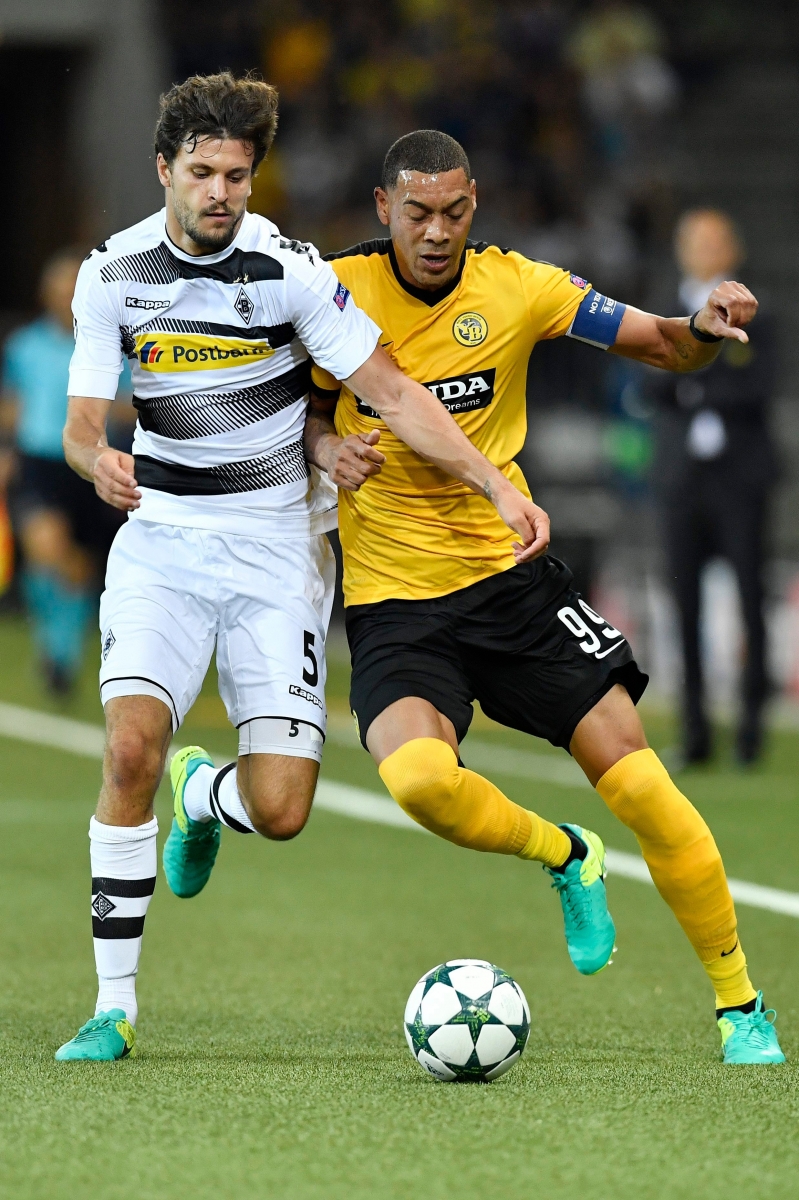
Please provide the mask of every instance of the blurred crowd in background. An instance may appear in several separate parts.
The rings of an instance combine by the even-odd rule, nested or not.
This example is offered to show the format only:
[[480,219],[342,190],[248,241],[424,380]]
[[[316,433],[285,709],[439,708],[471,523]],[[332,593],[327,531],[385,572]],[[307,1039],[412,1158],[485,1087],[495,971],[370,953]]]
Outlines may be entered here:
[[[50,100],[39,97],[29,119],[52,129],[50,112],[71,110],[70,129],[57,148],[63,168],[63,204],[51,207],[34,255],[38,274],[64,242],[86,246],[155,208],[158,191],[135,193],[142,166],[126,176],[126,138],[142,161],[158,89],[196,72],[256,70],[280,89],[280,127],[274,148],[256,179],[250,208],[275,220],[286,234],[315,242],[324,253],[385,233],[375,217],[372,194],[387,147],[414,127],[442,128],[465,145],[479,189],[473,236],[569,267],[615,298],[666,313],[688,312],[686,299],[712,287],[715,270],[674,251],[674,233],[684,209],[731,210],[739,223],[718,217],[728,239],[729,265],[777,302],[783,281],[763,250],[762,223],[750,220],[743,181],[725,172],[723,129],[733,121],[727,79],[738,63],[760,57],[742,92],[776,114],[786,103],[767,90],[788,79],[792,4],[765,0],[761,22],[745,0],[485,0],[469,5],[457,0],[247,0],[119,0],[104,42],[54,32],[63,11],[44,0],[29,0],[47,25]],[[624,361],[563,340],[536,348],[529,373],[530,432],[523,462],[537,498],[553,514],[554,549],[572,565],[581,588],[634,640],[659,695],[674,695],[680,675],[678,612],[698,629],[688,675],[701,659],[713,701],[733,704],[740,679],[760,706],[773,679],[786,693],[799,692],[799,541],[782,509],[778,536],[766,532],[746,567],[732,560],[720,528],[696,527],[691,586],[677,581],[667,533],[668,496],[658,481],[675,428],[684,458],[681,490],[708,488],[731,463],[728,447],[754,435],[769,445],[768,478],[759,481],[760,535],[766,527],[769,489],[787,460],[799,462],[799,434],[790,435],[790,407],[782,404],[776,450],[770,440],[774,402],[790,390],[789,369],[778,361],[779,324],[765,324],[755,373],[749,360],[725,367],[741,403],[713,396],[722,431],[714,453],[689,454],[690,432],[709,403],[705,390],[669,393],[648,373]],[[35,295],[29,265],[13,266],[18,284],[0,283],[0,333],[5,332],[5,440],[24,437],[13,346],[32,317],[58,324],[42,291]],[[28,582],[14,590],[0,506],[0,586],[31,603],[36,546],[25,533],[25,444],[0,461],[0,483],[7,478],[18,554],[26,565]],[[13,38],[0,44],[7,88],[22,88],[33,63],[29,37],[15,58]],[[742,569],[766,583],[766,619],[773,636],[770,664],[752,613],[764,600],[743,585]],[[737,124],[741,154],[754,157],[768,141],[756,113],[749,134]],[[95,546],[80,585],[96,596],[101,565]],[[716,131],[705,181],[700,164],[709,131]],[[685,603],[704,595],[703,618],[686,617]],[[99,162],[93,174],[80,166],[84,141]],[[72,668],[47,677],[67,691]],[[138,109],[124,98],[124,86],[142,98]],[[90,0],[70,0],[89,20]],[[761,232],[747,263],[744,242]],[[19,2],[18,27],[28,18]]]

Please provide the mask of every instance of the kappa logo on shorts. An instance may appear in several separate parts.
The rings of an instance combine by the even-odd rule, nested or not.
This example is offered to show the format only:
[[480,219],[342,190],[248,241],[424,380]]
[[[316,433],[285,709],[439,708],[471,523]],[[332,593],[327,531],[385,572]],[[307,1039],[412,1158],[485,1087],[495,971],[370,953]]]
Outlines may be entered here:
[[585,638],[578,643],[583,651],[599,660],[606,657],[626,642],[622,633],[613,627],[601,616],[588,606],[581,597],[578,602],[585,613],[594,624],[605,626],[600,632],[602,636],[613,643],[607,648],[600,637],[572,607],[566,606],[558,611],[557,616],[576,638]]
[[102,655],[103,661],[106,661],[109,654],[116,640],[112,630],[109,630],[104,640],[102,648]]
[[300,697],[322,709],[323,707],[322,701],[312,693],[294,684],[289,686],[289,694]]

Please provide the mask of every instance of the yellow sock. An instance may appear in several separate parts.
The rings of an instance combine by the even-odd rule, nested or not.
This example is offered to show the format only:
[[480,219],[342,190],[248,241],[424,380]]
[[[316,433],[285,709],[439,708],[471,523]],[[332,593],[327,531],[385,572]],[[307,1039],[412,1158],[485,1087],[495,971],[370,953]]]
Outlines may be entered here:
[[757,995],[746,973],[746,960],[738,942],[735,911],[719,852],[707,824],[686,797],[680,792],[653,751],[648,749],[626,755],[599,780],[596,788],[614,814],[634,832],[657,888],[669,905],[697,953],[716,989],[716,1006],[720,1008],[744,1003]]
[[717,957],[709,961],[704,961],[703,965],[715,989],[717,1009],[735,1007],[746,1003],[755,998],[756,994],[748,975],[746,958],[740,944],[737,940],[733,949],[721,957]]
[[564,862],[571,850],[570,840],[562,830],[511,801],[491,782],[458,764],[456,755],[448,744],[436,738],[418,738],[407,742],[380,764],[379,772],[392,797],[413,819],[432,832],[459,845],[482,851],[518,855],[523,858],[536,859],[554,867]]

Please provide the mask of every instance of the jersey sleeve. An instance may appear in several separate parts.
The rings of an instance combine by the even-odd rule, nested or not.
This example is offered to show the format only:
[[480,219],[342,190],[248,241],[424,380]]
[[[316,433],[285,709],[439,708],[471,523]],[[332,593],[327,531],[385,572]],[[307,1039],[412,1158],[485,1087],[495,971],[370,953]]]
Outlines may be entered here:
[[587,281],[560,268],[547,263],[533,261],[518,255],[519,267],[522,284],[536,340],[546,340],[566,335],[585,296],[591,289]]
[[378,326],[355,304],[347,288],[339,281],[330,265],[317,258],[304,258],[286,274],[286,303],[288,315],[297,333],[315,364],[338,380],[348,379],[371,355],[377,344],[380,333]]
[[537,341],[565,335],[605,351],[614,344],[626,309],[626,305],[600,294],[584,279],[552,265],[523,259],[520,272]]
[[123,366],[123,357],[119,322],[113,310],[109,286],[102,283],[99,271],[91,255],[83,264],[79,273],[72,307],[73,311],[76,343],[70,365],[68,391],[69,396],[88,396],[112,401],[116,395],[119,377]]

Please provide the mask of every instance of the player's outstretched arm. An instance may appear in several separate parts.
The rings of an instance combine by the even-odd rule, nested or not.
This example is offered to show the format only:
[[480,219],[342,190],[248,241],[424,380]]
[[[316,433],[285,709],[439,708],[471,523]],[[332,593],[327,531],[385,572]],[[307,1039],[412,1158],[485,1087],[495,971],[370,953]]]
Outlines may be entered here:
[[126,512],[138,508],[141,494],[137,489],[133,456],[109,447],[106,435],[106,421],[111,402],[100,398],[70,397],[66,424],[63,434],[63,443],[66,459],[71,468],[88,481],[93,482],[97,493],[103,501]]
[[521,543],[513,548],[518,562],[528,561],[546,552],[550,539],[549,518],[545,512],[520,492],[471,442],[443,405],[425,387],[406,376],[378,346],[366,362],[345,381],[350,389],[374,408],[396,436],[422,457],[450,474],[493,503],[505,523],[519,535]]
[[724,282],[713,291],[702,309],[695,314],[691,331],[691,317],[664,318],[627,306],[611,352],[668,370],[686,372],[705,367],[716,358],[723,340],[730,339],[746,343],[749,339],[744,327],[755,317],[759,303],[745,286],[736,282]]

